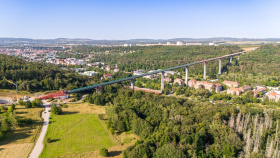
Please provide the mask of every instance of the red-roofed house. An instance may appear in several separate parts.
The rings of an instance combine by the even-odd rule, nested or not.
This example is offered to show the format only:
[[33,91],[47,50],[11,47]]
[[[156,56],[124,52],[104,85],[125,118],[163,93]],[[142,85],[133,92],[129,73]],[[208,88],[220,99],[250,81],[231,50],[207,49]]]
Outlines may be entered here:
[[272,101],[278,102],[280,98],[280,91],[273,90],[273,91],[268,92],[267,95],[269,100],[274,100]]
[[230,81],[223,81],[222,83],[229,87],[233,87],[238,88],[240,84],[238,82]]
[[[197,81],[193,79],[192,79],[188,81],[188,86],[190,87],[194,87],[196,89],[200,87],[201,85],[202,87],[203,88],[208,89],[211,93],[214,84],[212,83],[211,83],[204,81]],[[222,89],[222,88],[221,84],[217,83],[216,82],[214,89],[215,87],[215,90],[217,93],[221,91]]]
[[112,74],[104,74],[104,78],[112,78]]
[[227,90],[227,94],[236,95],[238,96],[241,95],[241,90],[238,88],[231,87]]
[[110,71],[110,66],[106,66],[105,70]]
[[114,72],[119,72],[119,70],[120,69],[116,68],[115,67]]
[[246,91],[251,90],[251,87],[248,85],[246,85],[239,88],[239,90],[243,92]]
[[221,91],[222,89],[222,85],[220,83],[216,83],[215,86],[215,90],[217,93]]
[[258,93],[261,92],[267,91],[266,90],[265,86],[264,88],[260,88],[253,91],[254,95],[254,97],[258,97]]

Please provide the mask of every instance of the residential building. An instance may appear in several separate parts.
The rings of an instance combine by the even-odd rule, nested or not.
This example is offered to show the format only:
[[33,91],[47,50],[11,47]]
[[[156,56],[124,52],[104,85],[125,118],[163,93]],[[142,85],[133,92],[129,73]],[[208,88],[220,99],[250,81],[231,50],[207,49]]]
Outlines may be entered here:
[[237,82],[231,81],[226,81],[226,80],[222,82],[224,84],[229,87],[233,87],[237,88],[241,85]]
[[93,71],[86,71],[82,73],[78,73],[81,75],[84,75],[89,77],[93,76],[97,74],[97,72]]
[[202,45],[202,43],[186,43],[187,46],[194,45]]
[[119,70],[120,69],[116,68],[115,67],[114,72],[118,73],[116,72],[119,72]]
[[153,79],[154,79],[153,75],[146,75],[148,76],[144,76],[144,78]]
[[171,82],[173,80],[167,77],[165,77],[164,80],[166,82]]
[[175,79],[173,84],[178,83],[179,85],[183,85],[184,83],[185,82],[181,79],[177,78]]
[[105,69],[106,71],[110,71],[110,66],[106,66]]
[[182,45],[184,44],[180,41],[177,41],[177,45]]
[[268,86],[265,88],[272,90],[278,91],[279,89],[279,87],[272,87]]
[[104,78],[112,78],[112,74],[104,74]]
[[222,88],[221,84],[217,83],[216,84],[207,82],[205,81],[197,81],[193,79],[192,79],[188,81],[188,86],[190,87],[194,87],[196,89],[200,87],[207,89],[211,92],[213,88],[214,88],[217,93],[219,93],[222,89]]
[[280,100],[280,91],[274,90],[271,91],[266,94],[269,100],[277,102]]
[[240,96],[241,94],[241,90],[239,88],[231,87],[227,89],[227,94],[235,95]]
[[143,70],[136,70],[138,71],[134,71],[133,75],[137,76],[135,75],[141,75],[145,73],[145,71]]
[[265,86],[264,88],[260,88],[253,90],[254,96],[254,97],[258,97],[258,93],[261,92],[265,92],[266,90]]
[[173,75],[178,74],[174,71],[165,71],[164,74],[164,76],[168,76],[169,74]]
[[251,90],[251,87],[248,85],[246,85],[241,87],[238,89],[242,92],[246,91]]

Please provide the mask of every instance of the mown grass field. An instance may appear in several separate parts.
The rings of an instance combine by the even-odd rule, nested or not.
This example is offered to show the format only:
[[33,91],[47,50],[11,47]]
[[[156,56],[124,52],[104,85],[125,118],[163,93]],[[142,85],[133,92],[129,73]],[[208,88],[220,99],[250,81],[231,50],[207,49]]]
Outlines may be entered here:
[[[106,111],[105,106],[97,106],[93,104],[85,103],[74,103],[68,104],[68,108],[63,108],[63,115],[54,116],[48,130],[47,137],[49,137],[54,141],[47,145],[40,157],[83,158],[102,158],[99,154],[99,150],[103,147],[108,148],[109,152],[109,157],[120,158],[122,157],[122,151],[126,149],[129,146],[134,144],[139,138],[135,135],[130,133],[112,134],[109,131],[106,127],[106,118],[105,113]],[[105,119],[99,120],[97,117],[98,114],[103,114]]]
[[75,112],[72,113],[68,113],[64,115],[53,115],[51,118],[51,122],[48,128],[48,130],[45,138],[51,138],[52,142],[46,144],[44,149],[40,157],[44,158],[49,157],[65,156],[98,150],[104,147],[108,148],[117,144],[112,141],[108,134],[105,130],[95,114],[75,114]]
[[40,112],[43,108],[31,108],[27,109],[23,106],[21,106],[17,105],[15,111],[17,116],[21,118],[27,118],[32,119],[32,124],[20,126],[13,131],[9,132],[6,136],[5,139],[0,142],[0,157],[3,158],[23,158],[28,157],[28,155],[31,151],[32,150],[38,136],[39,136],[40,130],[41,121]]

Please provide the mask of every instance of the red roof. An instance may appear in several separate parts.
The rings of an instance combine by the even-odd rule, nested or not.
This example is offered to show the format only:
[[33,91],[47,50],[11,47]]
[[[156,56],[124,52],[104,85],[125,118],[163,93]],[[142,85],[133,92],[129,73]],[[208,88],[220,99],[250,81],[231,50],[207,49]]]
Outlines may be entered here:
[[104,74],[104,77],[111,76],[113,75],[111,74]]

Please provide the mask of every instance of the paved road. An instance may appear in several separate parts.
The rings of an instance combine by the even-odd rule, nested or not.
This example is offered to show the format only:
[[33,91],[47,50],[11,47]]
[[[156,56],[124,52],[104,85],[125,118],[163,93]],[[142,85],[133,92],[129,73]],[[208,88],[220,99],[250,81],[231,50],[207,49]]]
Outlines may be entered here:
[[44,146],[43,145],[44,138],[49,124],[49,120],[50,114],[49,109],[50,111],[49,103],[48,105],[45,101],[44,103],[45,111],[43,111],[42,116],[44,120],[44,122],[41,133],[37,141],[33,150],[29,156],[29,158],[38,158],[42,151]]

